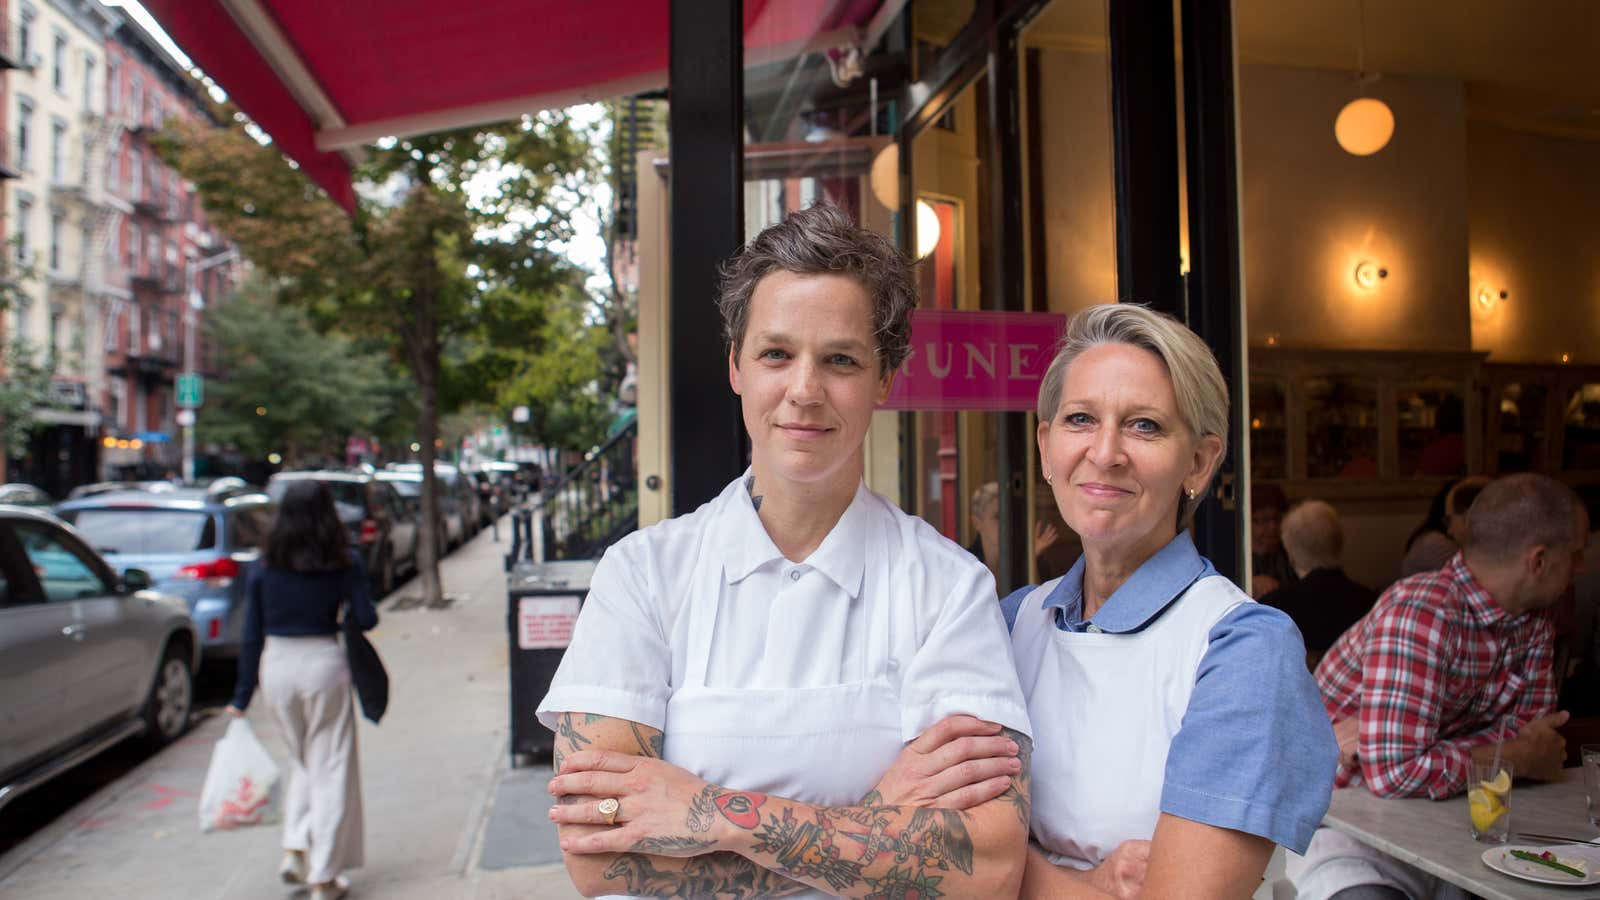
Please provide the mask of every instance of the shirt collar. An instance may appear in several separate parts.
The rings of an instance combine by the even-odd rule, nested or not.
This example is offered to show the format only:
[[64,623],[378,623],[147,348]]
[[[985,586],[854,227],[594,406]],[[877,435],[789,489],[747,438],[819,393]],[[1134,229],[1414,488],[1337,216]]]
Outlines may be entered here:
[[[842,516],[815,551],[804,561],[804,565],[817,569],[853,598],[858,596],[864,580],[866,541],[871,529],[871,495],[864,483],[858,483],[854,497]],[[748,470],[724,498],[725,504],[721,511],[724,575],[729,583],[737,583],[768,563],[782,559],[782,554],[770,538],[752,502],[747,485],[751,476]]]
[[1499,604],[1475,577],[1464,561],[1464,556],[1459,550],[1443,568],[1450,579],[1460,585],[1462,602],[1477,620],[1486,625],[1497,625],[1518,618],[1523,614],[1514,615]]
[[[1199,554],[1189,532],[1185,530],[1179,533],[1166,545],[1137,569],[1111,596],[1090,621],[1102,632],[1127,633],[1142,629],[1199,579],[1216,571],[1211,563]],[[1042,604],[1042,608],[1057,608],[1067,630],[1085,631],[1087,623],[1082,619],[1084,560],[1081,556]]]

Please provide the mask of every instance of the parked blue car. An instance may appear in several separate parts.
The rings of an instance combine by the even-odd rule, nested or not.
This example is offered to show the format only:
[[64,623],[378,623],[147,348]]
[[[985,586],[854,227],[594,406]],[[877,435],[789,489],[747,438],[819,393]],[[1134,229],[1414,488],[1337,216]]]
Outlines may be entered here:
[[180,487],[115,491],[63,502],[54,510],[118,571],[135,568],[148,572],[154,589],[182,600],[188,606],[206,660],[234,659],[239,653],[244,613],[244,573],[259,556],[259,548],[268,531],[276,508],[270,498],[254,489],[230,484],[213,490]]

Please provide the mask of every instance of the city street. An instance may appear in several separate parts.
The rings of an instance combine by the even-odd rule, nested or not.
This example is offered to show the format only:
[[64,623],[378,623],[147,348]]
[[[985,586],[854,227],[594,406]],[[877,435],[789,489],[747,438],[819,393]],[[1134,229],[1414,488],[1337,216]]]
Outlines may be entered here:
[[[410,898],[575,897],[554,845],[554,831],[545,818],[547,768],[508,768],[508,670],[503,556],[511,541],[508,520],[502,520],[498,543],[489,528],[445,559],[441,568],[446,592],[455,602],[433,611],[416,604],[414,583],[404,585],[380,605],[381,625],[371,635],[391,675],[391,702],[381,727],[362,720],[359,743],[365,802],[367,866],[350,874],[353,897]],[[115,749],[0,812],[0,897],[51,900],[55,898],[280,898],[291,894],[275,877],[279,851],[277,826],[201,834],[197,822],[198,798],[213,744],[225,730],[227,686],[201,685],[200,708],[190,732],[163,752],[145,759],[128,746]],[[261,703],[251,707],[250,722],[281,763],[283,747]]]

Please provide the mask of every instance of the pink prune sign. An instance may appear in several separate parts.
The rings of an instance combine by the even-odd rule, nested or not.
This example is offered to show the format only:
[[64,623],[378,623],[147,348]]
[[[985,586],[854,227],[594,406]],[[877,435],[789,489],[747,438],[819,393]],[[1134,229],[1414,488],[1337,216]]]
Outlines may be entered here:
[[1027,411],[1035,408],[1039,386],[1066,325],[1066,316],[1057,314],[985,311],[923,310],[913,312],[911,353],[898,374],[888,400],[879,408],[887,410],[945,411]]

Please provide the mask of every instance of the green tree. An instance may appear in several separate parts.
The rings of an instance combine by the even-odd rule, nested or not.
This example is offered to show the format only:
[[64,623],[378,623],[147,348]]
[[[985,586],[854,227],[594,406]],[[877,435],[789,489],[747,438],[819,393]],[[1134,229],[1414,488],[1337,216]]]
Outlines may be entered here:
[[256,458],[278,451],[289,465],[313,464],[342,457],[346,439],[351,433],[372,433],[390,415],[390,407],[404,395],[404,379],[394,373],[382,354],[362,349],[349,337],[316,331],[304,309],[278,304],[268,289],[258,281],[247,282],[230,301],[212,310],[206,325],[222,357],[229,361],[228,377],[209,385],[206,407],[197,418],[198,435],[202,441],[232,445]]
[[[346,216],[272,148],[251,140],[240,125],[220,128],[180,124],[159,139],[164,156],[197,187],[209,216],[270,279],[278,299],[304,308],[316,324],[384,343],[412,377],[417,403],[416,433],[424,476],[423,515],[435,533],[440,525],[433,465],[441,415],[469,403],[496,399],[499,378],[515,370],[520,358],[545,351],[531,338],[544,334],[550,300],[565,297],[582,276],[558,250],[574,236],[570,218],[589,177],[590,145],[585,134],[561,112],[547,112],[498,126],[447,132],[372,147],[362,174],[368,189],[355,217]],[[434,604],[443,598],[432,540],[421,542],[419,564],[425,599]]]
[[[38,425],[35,411],[48,405],[49,387],[53,372],[53,362],[24,339],[15,337],[6,340],[0,339],[0,476],[4,475],[7,463],[13,452],[25,447]],[[25,294],[22,284],[34,274],[16,262],[13,246],[9,243],[0,254],[0,319],[18,307]]]

